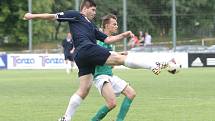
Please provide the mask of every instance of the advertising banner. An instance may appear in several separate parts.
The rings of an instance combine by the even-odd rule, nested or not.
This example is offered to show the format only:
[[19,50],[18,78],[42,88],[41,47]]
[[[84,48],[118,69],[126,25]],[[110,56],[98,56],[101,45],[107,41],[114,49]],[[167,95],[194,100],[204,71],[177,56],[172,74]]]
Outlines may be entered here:
[[8,69],[63,69],[65,68],[64,55],[62,54],[8,54]]
[[189,67],[215,67],[215,53],[189,53],[188,55],[188,59]]
[[[9,70],[10,69],[65,69],[66,65],[64,59],[64,55],[62,54],[8,54],[7,58],[8,62],[7,65]],[[140,61],[147,60],[146,62],[150,63],[154,63],[158,61],[161,62],[165,62],[170,60],[173,58],[175,58],[179,64],[180,63],[182,66],[182,68],[188,68],[188,54],[186,53],[129,53],[129,56],[134,56],[133,59]],[[116,66],[116,68],[126,68],[123,66]],[[209,59],[208,61],[214,61]],[[77,68],[76,65],[75,68]]]
[[0,54],[0,69],[7,69],[7,55],[5,54]]

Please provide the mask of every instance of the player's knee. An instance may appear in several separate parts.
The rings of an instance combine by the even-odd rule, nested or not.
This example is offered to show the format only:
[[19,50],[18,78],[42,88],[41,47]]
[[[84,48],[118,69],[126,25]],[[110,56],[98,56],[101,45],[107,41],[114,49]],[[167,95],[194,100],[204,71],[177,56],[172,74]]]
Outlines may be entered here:
[[123,56],[117,56],[115,61],[116,61],[117,64],[124,64],[124,60]]
[[88,95],[89,91],[89,89],[85,90],[83,92],[84,95]]
[[115,108],[117,105],[116,101],[115,100],[111,100],[107,102],[108,108],[111,109]]
[[136,92],[134,91],[128,94],[130,95],[126,96],[130,99],[134,99],[136,96]]
[[134,89],[131,94],[130,99],[134,99],[136,96],[136,91]]
[[85,99],[88,94],[89,93],[83,92],[78,92],[79,96],[83,99]]
[[130,87],[126,92],[126,96],[130,99],[134,99],[136,96],[136,91],[132,88]]
[[108,60],[108,64],[109,63],[113,65],[120,65],[124,64],[124,56],[117,54],[113,55],[111,55]]
[[77,92],[77,94],[81,97],[83,98],[81,99],[86,99],[84,98],[88,95],[90,88],[88,89],[86,89],[82,90],[84,89],[79,89]]

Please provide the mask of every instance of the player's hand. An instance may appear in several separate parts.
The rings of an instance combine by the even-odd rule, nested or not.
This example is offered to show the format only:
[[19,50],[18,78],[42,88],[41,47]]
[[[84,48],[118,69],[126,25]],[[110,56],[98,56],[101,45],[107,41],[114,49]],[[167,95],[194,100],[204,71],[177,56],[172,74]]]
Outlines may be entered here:
[[127,31],[129,32],[129,35],[132,39],[135,35],[130,31]]
[[34,16],[30,13],[26,13],[23,18],[23,20],[29,20],[33,18],[32,16]]

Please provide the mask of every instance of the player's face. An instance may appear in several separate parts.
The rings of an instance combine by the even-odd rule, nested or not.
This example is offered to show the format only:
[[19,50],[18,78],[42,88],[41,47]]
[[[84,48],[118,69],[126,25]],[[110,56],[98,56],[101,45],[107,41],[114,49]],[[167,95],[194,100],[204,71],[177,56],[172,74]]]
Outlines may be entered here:
[[69,39],[73,38],[72,37],[72,36],[69,32],[67,35],[68,40]]
[[107,29],[112,33],[117,33],[118,29],[117,21],[115,19],[111,18],[109,22],[109,24],[107,24]]
[[90,20],[91,20],[95,17],[96,13],[96,7],[90,7],[85,9],[86,11],[86,17]]

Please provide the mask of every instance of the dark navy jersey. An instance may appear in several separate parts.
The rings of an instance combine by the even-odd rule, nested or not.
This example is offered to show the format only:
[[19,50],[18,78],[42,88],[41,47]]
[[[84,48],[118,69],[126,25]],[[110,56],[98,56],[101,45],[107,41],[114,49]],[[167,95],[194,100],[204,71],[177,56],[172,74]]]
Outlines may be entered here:
[[73,46],[73,40],[72,39],[69,41],[66,40],[68,39],[64,39],[62,42],[62,45],[64,50],[64,54],[65,56],[69,56],[71,53],[70,52],[73,48],[74,44]]
[[68,10],[70,11],[67,11],[59,13],[56,14],[57,20],[60,22],[68,22],[69,24],[70,30],[72,34],[74,43],[74,47],[78,50],[81,48],[86,46],[87,45],[96,45],[96,40],[104,41],[107,37],[107,35],[101,32],[93,23],[88,21],[85,17],[85,16],[80,13],[80,12],[72,10]]

